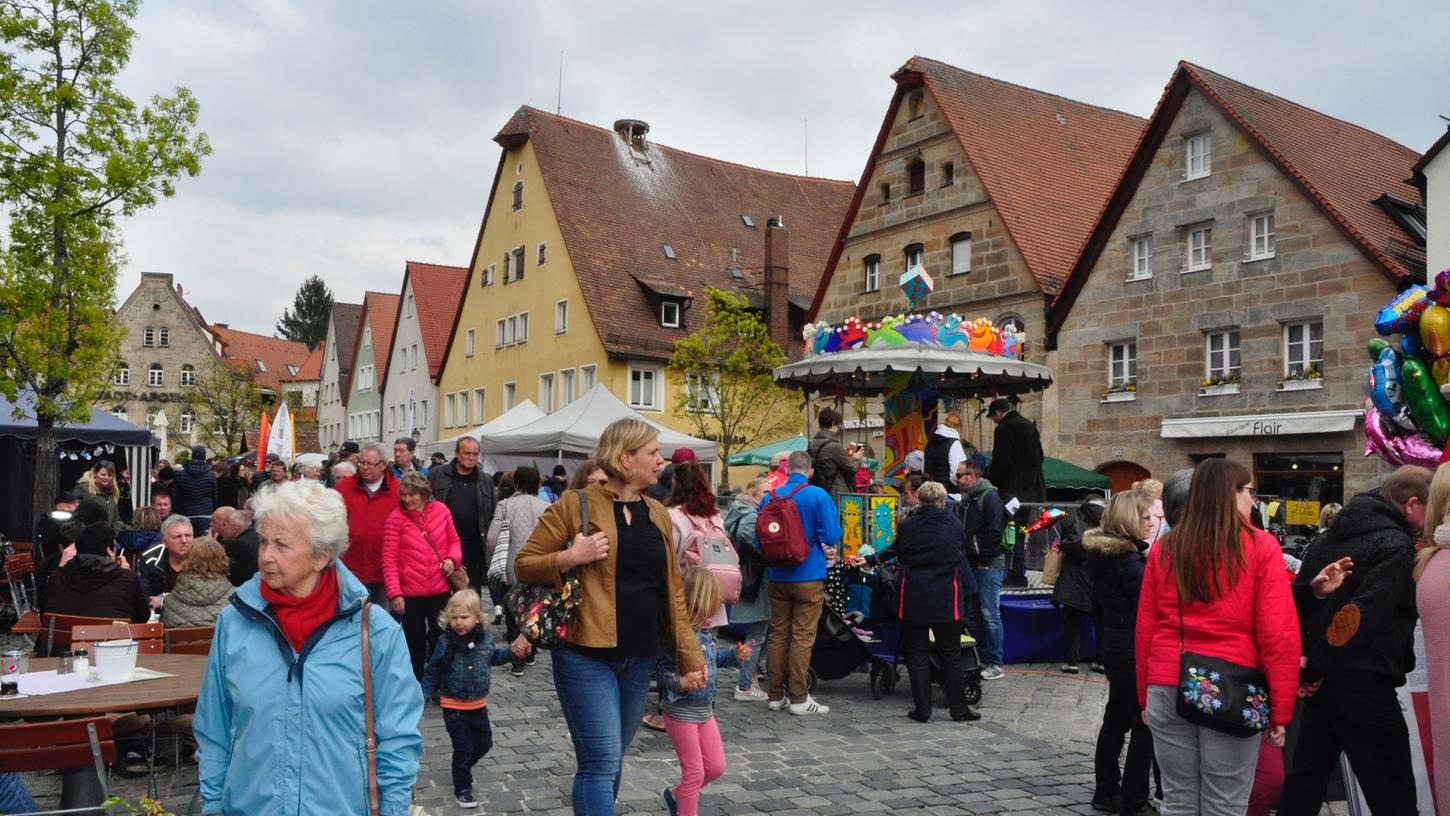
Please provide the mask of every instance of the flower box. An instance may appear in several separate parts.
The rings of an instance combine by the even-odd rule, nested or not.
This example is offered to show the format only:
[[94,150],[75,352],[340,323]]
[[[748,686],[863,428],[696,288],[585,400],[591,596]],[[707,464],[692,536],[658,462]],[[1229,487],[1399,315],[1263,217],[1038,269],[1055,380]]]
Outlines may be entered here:
[[1240,394],[1240,386],[1236,383],[1229,383],[1227,384],[1213,385],[1201,387],[1200,396],[1214,396]]
[[1115,391],[1106,393],[1101,401],[1103,403],[1111,403],[1132,401],[1136,400],[1136,391]]
[[1323,389],[1323,379],[1310,379],[1286,380],[1279,382],[1279,391],[1291,391],[1314,390]]

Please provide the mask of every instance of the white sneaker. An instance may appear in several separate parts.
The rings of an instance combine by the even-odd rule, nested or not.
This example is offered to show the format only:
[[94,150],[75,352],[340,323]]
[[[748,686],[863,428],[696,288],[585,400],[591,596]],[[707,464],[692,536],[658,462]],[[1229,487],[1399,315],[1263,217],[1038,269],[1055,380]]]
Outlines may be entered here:
[[503,607],[499,605],[495,605],[493,608],[492,619],[492,624],[497,625],[503,622],[504,616],[504,611]]
[[780,699],[769,701],[767,706],[769,711],[782,711],[789,703],[788,697],[783,696]]
[[1005,678],[1005,672],[1001,666],[995,665],[988,665],[983,668],[981,672],[981,678],[984,680],[999,680]]
[[826,714],[830,711],[829,707],[818,703],[808,695],[805,701],[801,703],[792,703],[789,707],[790,713],[796,715],[819,714]]
[[768,701],[768,693],[756,686],[752,686],[750,689],[742,691],[737,687],[734,693],[734,698],[736,701],[747,702]]

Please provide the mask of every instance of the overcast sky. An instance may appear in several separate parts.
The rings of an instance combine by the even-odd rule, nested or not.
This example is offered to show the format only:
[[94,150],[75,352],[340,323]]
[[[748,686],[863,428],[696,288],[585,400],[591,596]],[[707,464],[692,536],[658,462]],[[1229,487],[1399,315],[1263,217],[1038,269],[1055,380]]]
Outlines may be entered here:
[[892,92],[891,74],[916,52],[966,69],[1147,117],[1181,58],[1364,126],[1422,152],[1445,130],[1439,114],[1450,115],[1450,3],[1061,3],[1015,0],[892,3],[498,2],[479,0],[224,0],[147,0],[135,24],[139,36],[122,86],[142,97],[185,84],[201,100],[201,123],[215,149],[198,178],[182,181],[177,196],[123,224],[129,265],[120,279],[118,301],[134,287],[142,271],[171,272],[208,319],[267,334],[307,274],[323,275],[338,300],[360,302],[365,289],[398,291],[406,258],[467,266],[500,150],[490,139],[521,104],[554,110],[563,51],[562,113],[601,126],[624,117],[647,119],[656,142],[723,159],[788,172],[837,178],[858,180]]

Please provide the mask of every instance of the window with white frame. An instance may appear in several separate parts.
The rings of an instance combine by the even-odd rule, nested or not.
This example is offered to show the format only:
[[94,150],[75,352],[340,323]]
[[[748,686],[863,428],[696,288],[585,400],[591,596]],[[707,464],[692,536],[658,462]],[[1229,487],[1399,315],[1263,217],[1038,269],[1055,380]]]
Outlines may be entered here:
[[629,403],[631,407],[646,410],[660,410],[662,400],[659,392],[661,378],[659,368],[629,365]]
[[522,344],[527,342],[529,338],[529,312],[525,311],[518,315],[519,321],[519,330],[518,343]]
[[196,382],[196,373],[194,367],[190,364],[184,364],[180,370],[180,377],[179,381],[181,386],[195,386]]
[[465,355],[472,358],[475,354],[476,342],[476,332],[474,328],[470,328],[466,330],[465,339]]
[[127,363],[123,362],[118,364],[113,375],[113,384],[117,386],[128,386],[130,383],[130,371]]
[[555,410],[554,393],[554,373],[540,374],[538,380],[539,390],[538,392],[540,408],[546,413],[551,413]]
[[428,400],[424,399],[419,401],[419,410],[417,416],[417,428],[428,428]]
[[951,276],[969,274],[972,268],[971,250],[972,246],[971,232],[960,232],[951,237]]
[[560,370],[561,405],[567,405],[575,399],[575,370],[573,368]]
[[556,301],[555,308],[555,334],[562,334],[567,333],[568,328],[569,306],[569,302],[567,298]]
[[1129,341],[1109,344],[1108,386],[1112,388],[1123,388],[1129,385],[1136,385],[1136,342]]
[[257,368],[260,373],[268,373],[268,370],[264,361],[260,358],[256,358],[255,363]]
[[1131,239],[1133,263],[1131,278],[1135,280],[1148,278],[1152,277],[1152,264],[1153,248],[1151,236],[1142,236]]
[[523,312],[498,319],[497,326],[496,347],[501,348],[514,346],[526,343],[528,339],[529,312]]
[[486,420],[485,389],[480,388],[474,390],[473,408],[474,412],[474,424],[483,424]]
[[1191,179],[1201,178],[1210,175],[1212,158],[1211,135],[1207,132],[1188,137],[1185,141],[1186,167],[1185,179]]
[[456,394],[448,394],[445,398],[445,423],[444,427],[451,427],[455,424],[456,416]]
[[124,405],[119,405],[112,408],[109,413],[113,416],[124,421],[129,421],[129,415]]
[[414,316],[414,296],[409,293],[405,303],[405,319],[412,319]]
[[410,347],[403,347],[404,358],[407,363],[407,370],[411,371],[417,369],[418,349],[416,343]]
[[904,251],[905,259],[905,269],[908,270],[919,266],[924,268],[925,254],[923,245],[919,243],[914,243],[906,247]]
[[398,428],[399,412],[398,406],[389,406],[387,415],[388,419],[387,424],[387,428],[390,432]]
[[196,424],[196,415],[191,409],[186,409],[179,414],[178,421],[178,429],[181,434],[190,434],[195,430]]
[[158,330],[158,345],[161,347],[169,347],[169,328],[163,327]]
[[1236,330],[1224,330],[1207,333],[1205,339],[1205,380],[1214,385],[1224,385],[1238,382],[1240,367],[1240,332]]
[[150,327],[146,327],[143,331],[143,347],[153,347],[155,343],[155,330]]
[[876,292],[880,290],[880,256],[875,254],[867,256],[864,260],[864,291],[868,293],[872,292]]
[[580,391],[582,394],[595,386],[597,379],[597,367],[593,364],[580,366],[580,376],[581,380]]
[[665,300],[661,302],[660,320],[662,327],[678,328],[681,324],[681,305],[678,301],[672,300]]
[[511,410],[516,405],[517,390],[517,386],[516,382],[507,382],[503,384],[503,411]]
[[1212,232],[1211,227],[1203,226],[1190,229],[1188,233],[1187,250],[1187,271],[1191,272],[1209,269],[1212,263],[1211,246]]
[[460,426],[467,425],[469,416],[470,406],[470,393],[466,390],[457,392],[458,402],[457,413],[452,424]]
[[1267,259],[1274,257],[1274,213],[1261,213],[1250,216],[1250,245],[1249,260],[1255,260]]
[[1291,379],[1309,379],[1313,373],[1323,374],[1323,321],[1317,319],[1284,324],[1284,377]]
[[148,374],[148,386],[164,386],[164,369],[160,363],[154,363],[149,367]]
[[686,407],[688,411],[696,413],[711,413],[716,409],[717,401],[717,385],[718,381],[714,378],[690,373],[686,378],[687,398]]

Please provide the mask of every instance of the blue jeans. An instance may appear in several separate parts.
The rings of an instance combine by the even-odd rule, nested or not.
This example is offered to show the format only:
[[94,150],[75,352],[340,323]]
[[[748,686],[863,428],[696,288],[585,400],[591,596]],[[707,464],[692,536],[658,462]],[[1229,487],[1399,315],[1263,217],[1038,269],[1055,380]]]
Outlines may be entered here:
[[978,589],[979,608],[983,623],[978,636],[980,657],[983,665],[995,665],[999,666],[1003,664],[1003,629],[1000,610],[1000,596],[1005,567],[976,568],[974,572]]
[[487,707],[475,710],[443,709],[444,723],[453,747],[451,770],[455,795],[471,790],[473,783],[471,770],[490,750],[493,743]]
[[750,644],[752,649],[750,658],[739,665],[737,688],[741,691],[748,691],[753,685],[758,668],[765,652],[764,647],[769,621],[758,621],[746,625],[745,641]]
[[38,810],[38,806],[29,793],[19,773],[2,773],[0,777],[0,812],[9,813],[19,813],[30,812]]
[[552,661],[554,682],[575,751],[577,767],[572,789],[573,809],[577,816],[612,816],[621,778],[623,753],[632,741],[643,714],[656,656],[612,660],[599,660],[567,645],[554,651]]

